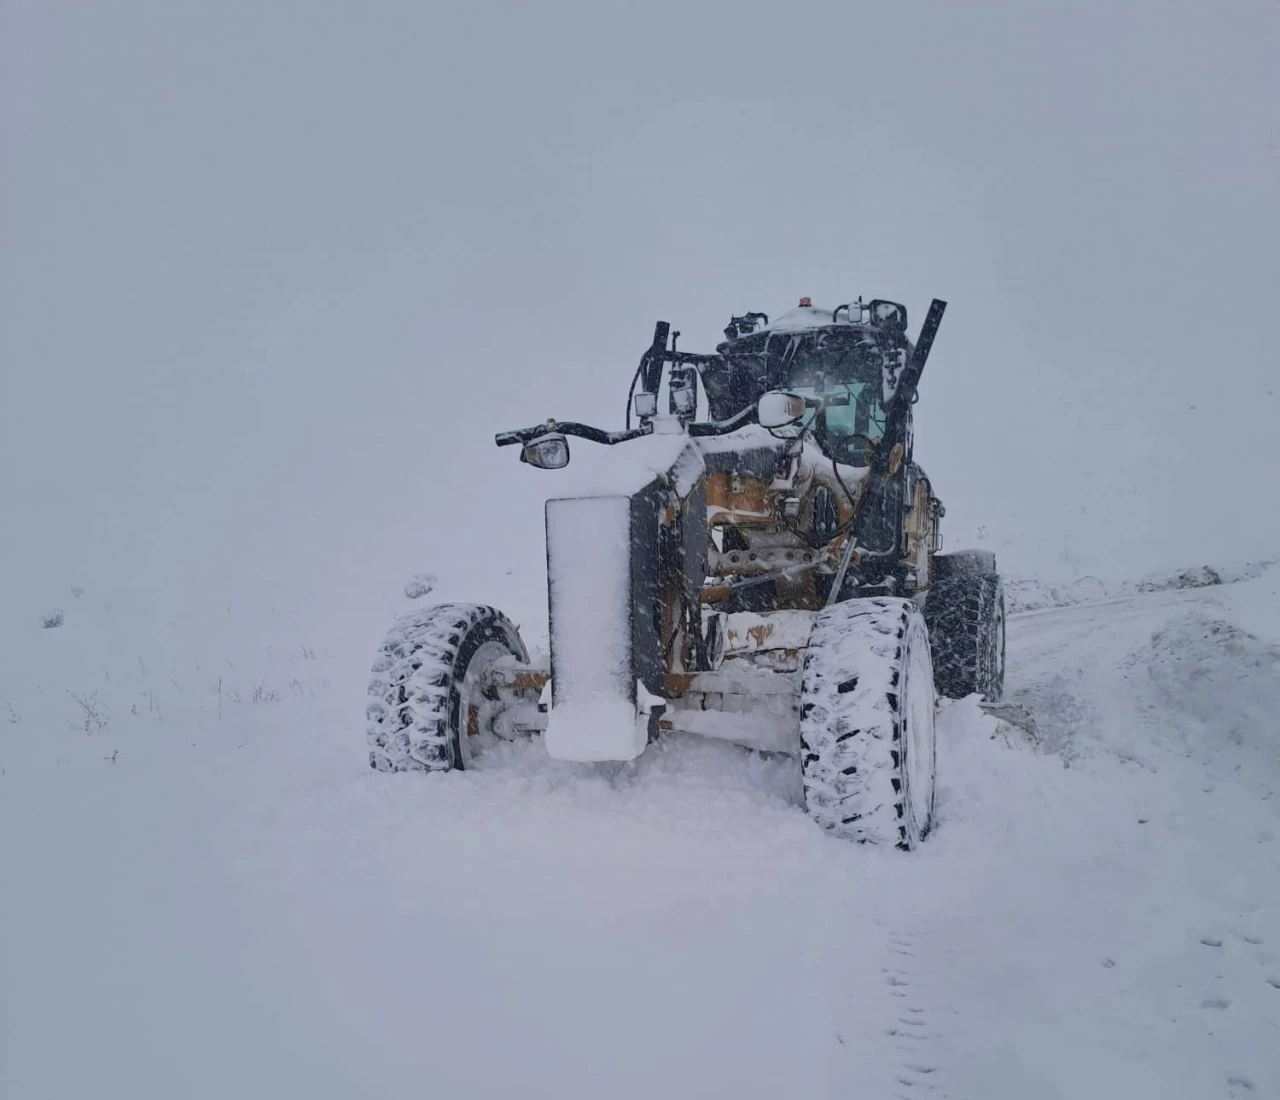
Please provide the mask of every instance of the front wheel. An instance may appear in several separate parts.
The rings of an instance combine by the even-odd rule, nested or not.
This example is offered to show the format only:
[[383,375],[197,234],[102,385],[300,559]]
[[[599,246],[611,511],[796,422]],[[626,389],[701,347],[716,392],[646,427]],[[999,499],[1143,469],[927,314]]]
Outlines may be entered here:
[[484,673],[497,661],[510,656],[525,664],[529,657],[516,627],[502,613],[488,606],[444,603],[397,619],[384,639],[373,664],[368,691],[367,730],[371,767],[380,771],[445,771],[470,767],[472,738],[479,732],[487,699]]
[[823,609],[813,625],[803,667],[801,707],[802,770],[806,805],[811,816],[826,830],[844,839],[913,849],[929,832],[933,823],[936,778],[935,697],[928,634],[921,612],[911,600],[890,598],[858,598]]

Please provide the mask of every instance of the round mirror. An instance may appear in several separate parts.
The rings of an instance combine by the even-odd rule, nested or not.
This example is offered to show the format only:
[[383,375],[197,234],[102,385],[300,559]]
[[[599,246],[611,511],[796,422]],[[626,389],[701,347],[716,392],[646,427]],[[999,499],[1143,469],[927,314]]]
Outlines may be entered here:
[[522,449],[521,460],[536,467],[546,469],[561,469],[569,464],[570,454],[567,438],[562,433],[548,433],[525,443]]

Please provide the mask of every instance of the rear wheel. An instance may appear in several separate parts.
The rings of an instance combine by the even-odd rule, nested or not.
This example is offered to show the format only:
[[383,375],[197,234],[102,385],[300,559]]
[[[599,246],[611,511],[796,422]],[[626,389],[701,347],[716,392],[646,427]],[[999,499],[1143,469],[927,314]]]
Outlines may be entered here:
[[935,696],[927,630],[919,609],[911,600],[866,597],[828,607],[819,614],[812,629],[803,667],[801,710],[802,768],[806,806],[811,816],[827,831],[845,839],[912,849],[929,833],[933,822],[936,777]]
[[950,579],[954,577],[993,574],[997,573],[996,557],[993,551],[971,549],[935,554],[932,559],[932,577],[935,582]]
[[465,769],[470,766],[473,740],[483,726],[488,703],[484,673],[497,661],[511,656],[526,664],[529,658],[515,625],[497,610],[481,605],[447,604],[427,608],[398,620],[389,631],[374,660],[368,692],[367,729],[371,767],[381,771]]
[[936,687],[939,694],[949,698],[961,698],[976,693],[993,703],[999,699],[1003,690],[1005,658],[1005,613],[1002,581],[996,573],[958,572],[935,581],[927,594],[924,612],[930,635]]

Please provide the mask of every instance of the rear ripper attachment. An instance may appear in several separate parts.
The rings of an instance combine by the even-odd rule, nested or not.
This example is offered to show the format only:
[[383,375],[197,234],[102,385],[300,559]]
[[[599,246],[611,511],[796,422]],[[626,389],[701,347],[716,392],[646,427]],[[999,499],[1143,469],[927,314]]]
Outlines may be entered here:
[[[519,446],[523,463],[558,473],[545,508],[550,660],[533,664],[514,626],[490,608],[440,610],[396,624],[379,654],[370,688],[370,762],[383,770],[465,768],[492,740],[542,735],[549,755],[575,761],[630,761],[665,732],[700,735],[799,757],[809,813],[839,838],[911,848],[930,832],[933,814],[935,693],[981,693],[994,701],[1003,678],[1003,597],[991,555],[939,554],[942,504],[913,454],[912,407],[946,304],[935,299],[914,344],[908,339],[906,307],[880,298],[822,309],[806,299],[774,321],[759,311],[734,316],[714,354],[676,350],[678,334],[660,321],[631,379],[623,429],[614,431],[554,420],[497,435],[498,446]],[[569,468],[571,439],[591,443],[588,467]]]

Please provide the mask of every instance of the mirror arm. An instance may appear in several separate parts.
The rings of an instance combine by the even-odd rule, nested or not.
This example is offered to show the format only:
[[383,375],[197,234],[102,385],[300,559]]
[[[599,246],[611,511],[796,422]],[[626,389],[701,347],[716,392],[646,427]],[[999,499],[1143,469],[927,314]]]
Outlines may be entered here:
[[687,429],[689,436],[714,436],[727,434],[742,427],[751,422],[756,412],[756,405],[748,405],[736,415],[724,421],[695,422],[688,425]]
[[558,432],[567,436],[574,436],[605,445],[612,445],[652,434],[652,425],[644,425],[628,430],[611,432],[580,423],[550,421],[534,427],[497,433],[494,441],[499,447],[525,443],[551,432]]
[[618,431],[606,431],[592,426],[574,422],[557,422],[555,429],[566,435],[572,435],[605,445],[613,445],[652,434],[653,428],[651,424],[639,426],[633,429]]
[[540,426],[535,429],[519,429],[495,433],[495,444],[500,447],[521,444],[548,432],[545,426]]

